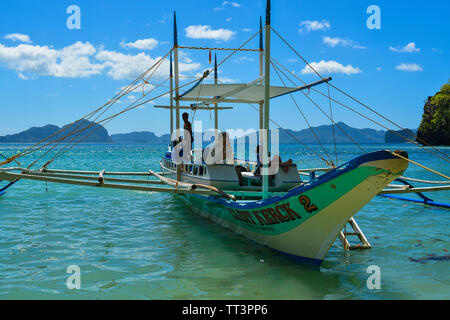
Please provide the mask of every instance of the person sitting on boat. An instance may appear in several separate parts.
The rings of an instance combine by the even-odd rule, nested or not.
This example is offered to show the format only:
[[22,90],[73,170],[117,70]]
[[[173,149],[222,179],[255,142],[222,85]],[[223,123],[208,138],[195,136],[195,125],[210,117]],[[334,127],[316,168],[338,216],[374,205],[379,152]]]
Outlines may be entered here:
[[207,164],[223,164],[234,165],[234,153],[230,143],[229,135],[225,132],[223,132],[218,135],[217,139],[214,143],[214,147],[205,147],[203,154],[204,159]]
[[[272,162],[276,164],[278,164],[278,168],[282,168],[283,172],[287,173],[293,162],[292,159],[288,159],[288,161],[284,162],[282,162],[281,156],[277,155],[275,155],[270,161],[270,151],[269,154],[269,170],[272,165]],[[254,176],[261,176],[261,172],[262,164],[261,160],[262,152],[262,146],[258,145],[256,150],[257,158],[257,164],[255,169]],[[273,180],[274,176],[275,175],[271,175],[270,176]]]
[[[175,148],[178,144],[182,143],[183,139],[183,137],[181,136],[177,138],[173,141],[173,149],[175,149]],[[181,158],[183,157],[183,150],[184,149],[180,148],[178,156]]]

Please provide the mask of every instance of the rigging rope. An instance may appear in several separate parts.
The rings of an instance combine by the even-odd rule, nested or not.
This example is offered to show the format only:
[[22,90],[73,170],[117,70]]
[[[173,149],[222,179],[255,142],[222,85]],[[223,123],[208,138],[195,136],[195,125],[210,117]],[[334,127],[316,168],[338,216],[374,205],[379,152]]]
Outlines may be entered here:
[[[430,145],[425,141],[419,138],[415,135],[408,131],[405,131],[411,136],[419,140],[439,153],[446,157],[447,159],[443,158],[430,150],[418,144],[414,141],[409,139],[410,138],[405,137],[399,133],[384,126],[369,118],[365,117],[369,120],[381,126],[391,132],[392,132],[406,140],[415,144],[427,151],[435,155],[448,162],[450,162],[450,157],[436,148]],[[330,85],[334,88],[340,92],[358,103],[366,108],[402,130],[406,130],[400,126],[382,115],[373,109],[369,107],[357,99],[348,94],[347,93],[331,84]],[[278,32],[271,27],[271,28],[286,45],[299,57],[323,80],[325,79],[295,50]],[[323,93],[313,88],[311,88],[315,91],[325,96]],[[353,111],[355,110],[349,109]]]
[[[48,143],[47,145],[58,142],[48,150],[36,160],[27,167],[28,169],[30,168],[47,154],[51,151],[58,145],[64,141],[65,139],[69,137],[75,133],[74,131],[91,118],[94,115],[92,115],[87,118],[68,134],[64,137],[55,141]],[[120,98],[142,86],[148,81],[144,80],[144,82],[130,90],[129,89],[112,103],[95,118],[93,122],[95,123],[98,119],[100,117],[116,103]],[[84,131],[90,127],[85,127],[78,130],[78,134],[71,139],[62,150],[64,150],[68,146]],[[147,79],[149,79],[157,70],[161,65],[164,60],[170,52],[167,55],[160,59],[157,63],[152,66],[152,68],[157,65],[155,69]],[[45,164],[47,165],[54,160],[51,160]],[[101,128],[99,126],[97,129]]]
[[447,176],[441,173],[423,165],[416,162],[408,158],[404,157],[399,154],[395,153],[391,151],[390,152],[390,153],[403,159],[407,161],[417,165],[427,170],[443,177],[447,179],[448,180],[450,180],[450,177]]
[[[95,127],[89,132],[79,140],[74,142],[74,140],[84,131],[81,131],[70,141],[49,160],[44,166],[45,167],[64,154],[69,151],[78,144],[82,142],[102,127],[102,126],[98,125],[100,126]],[[163,84],[169,80],[170,79],[166,79],[158,85],[154,86],[154,88],[150,89],[150,91],[144,94],[143,95],[140,99],[135,100],[131,105],[135,103],[147,95],[155,90]],[[31,164],[28,168],[28,169],[42,158],[45,154]],[[104,126],[111,121],[113,120],[111,119],[107,120],[103,125]],[[92,122],[96,122],[98,119],[106,110],[101,114]]]
[[[120,112],[100,121],[97,123],[93,123],[79,130],[75,130],[80,127],[82,123],[78,125],[75,129],[65,136],[38,147],[36,147],[51,137],[83,120],[83,124],[88,116],[88,120],[95,114],[109,104],[117,102],[123,96],[145,84],[149,78],[153,75],[154,71],[147,79],[144,79],[144,82],[130,90],[133,85],[144,78],[147,73],[166,58],[174,48],[172,48],[164,57],[160,59],[151,67],[142,74],[125,88],[123,89],[106,103],[101,107],[88,114],[75,122],[49,136],[21,152],[0,163],[0,166],[12,162],[18,158],[41,149],[51,144],[62,140],[79,132],[86,130],[94,125],[96,125],[114,118],[123,113],[131,110],[142,105],[160,97],[163,95],[193,83],[195,80],[187,83],[184,85],[180,86],[161,95],[134,106],[130,105],[130,107],[125,109]],[[260,32],[258,31],[238,48],[236,49],[229,49],[234,51],[229,55],[216,66],[212,69],[214,70],[220,66],[238,51],[245,51],[241,49]],[[145,96],[144,94],[139,100]]]
[[[300,144],[317,156],[319,158],[325,162],[328,166],[331,166],[329,162],[314,150],[304,143],[294,135],[280,125],[272,119],[269,116],[269,121],[276,125],[279,129],[283,130],[284,132],[290,136]],[[259,113],[259,108],[255,107],[253,104],[249,103],[246,103],[251,107],[258,113]],[[217,81],[222,84],[224,83],[219,80]]]
[[[162,58],[157,61],[154,65],[150,67],[145,71],[137,78],[115,95],[102,106],[91,112],[73,123],[66,126],[29,147],[4,161],[0,163],[0,166],[2,166],[16,160],[18,158],[36,151],[48,145],[62,139],[58,139],[40,147],[36,147],[42,143],[48,140],[48,139],[78,123],[86,118],[90,118],[96,113],[108,105],[112,103],[113,104],[119,99],[130,92],[129,88],[141,79],[157,65]],[[173,50],[172,48],[166,56]]]
[[[357,143],[355,139],[348,134],[344,129],[335,122],[310,96],[310,95],[302,91],[301,91],[308,100],[318,109],[330,120],[358,147],[361,151],[365,153],[366,151]],[[293,85],[297,87],[297,84],[282,71],[278,69]],[[275,59],[274,61],[279,64]]]
[[[426,166],[418,163],[410,159],[397,154],[390,151],[392,154],[404,159],[411,163],[415,164],[427,170],[443,177],[450,180],[450,178],[445,175]],[[302,92],[314,105],[328,117],[328,116],[311,98],[302,91]],[[362,150],[365,151],[356,143],[357,142],[352,139],[355,144]],[[330,97],[332,100],[344,106],[343,104],[338,101],[335,100]],[[340,128],[345,134],[345,131],[336,123],[335,123],[338,128]],[[368,118],[356,111],[353,112],[355,112],[366,118]],[[291,80],[291,81],[296,87],[296,84]],[[346,133],[347,137],[351,137],[347,135]],[[314,91],[318,92],[317,90]],[[380,126],[382,126],[381,123]]]
[[[307,124],[309,128],[313,134],[316,140],[319,144],[325,154],[328,158],[330,163],[327,163],[330,165],[331,162],[331,166],[336,167],[330,157],[326,150],[323,146],[319,139],[314,130],[311,126],[309,122],[304,114],[301,110],[297,103],[292,94],[288,94],[296,106],[298,110]],[[277,69],[274,64],[270,62],[277,75],[282,83],[283,83],[284,87],[287,87],[285,83],[281,77]]]
[[335,131],[334,121],[333,118],[332,105],[330,97],[331,97],[329,83],[327,82],[328,95],[329,101],[330,113],[332,128],[333,138],[335,155],[336,161],[336,165],[338,165],[338,158],[336,142]]

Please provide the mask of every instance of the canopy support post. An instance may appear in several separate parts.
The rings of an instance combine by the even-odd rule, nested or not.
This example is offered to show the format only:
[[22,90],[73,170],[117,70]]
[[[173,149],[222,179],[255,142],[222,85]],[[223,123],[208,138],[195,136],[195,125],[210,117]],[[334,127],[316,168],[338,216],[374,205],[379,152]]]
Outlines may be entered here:
[[174,129],[173,126],[173,74],[172,57],[172,53],[170,53],[170,94],[170,134],[172,134]]
[[[216,103],[214,103],[215,110],[214,111],[214,116],[215,134],[215,141],[217,141],[218,135],[218,104]],[[217,60],[217,56],[215,53],[215,57],[214,74],[214,84],[218,84],[218,79]]]
[[[174,54],[175,88],[176,115],[176,120],[177,138],[179,138],[178,133],[179,135],[180,125],[180,114],[179,91],[179,69],[178,48],[177,29],[176,16],[176,12],[174,12],[174,38],[173,42]],[[176,178],[179,182],[181,179],[181,168],[180,164],[177,164],[177,178]]]
[[263,140],[262,144],[263,148],[263,162],[262,172],[263,180],[262,187],[263,199],[268,198],[269,194],[268,190],[269,184],[269,131],[270,99],[270,21],[271,17],[270,16],[271,4],[270,0],[267,0],[266,7],[266,13],[265,36],[265,77],[264,86],[265,90],[264,107]]
[[[259,71],[260,77],[262,77],[264,73],[264,51],[263,44],[262,23],[262,18],[260,15],[260,23],[259,44]],[[263,121],[263,102],[260,102],[259,105],[259,143],[260,145],[262,141],[262,137]],[[260,84],[263,85],[263,81],[261,81]]]

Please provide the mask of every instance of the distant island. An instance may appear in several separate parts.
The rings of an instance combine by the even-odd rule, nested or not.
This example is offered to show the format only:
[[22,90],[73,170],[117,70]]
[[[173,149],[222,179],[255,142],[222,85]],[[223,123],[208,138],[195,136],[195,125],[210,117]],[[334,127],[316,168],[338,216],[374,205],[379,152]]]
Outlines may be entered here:
[[[328,144],[333,144],[335,138],[337,143],[341,144],[344,143],[353,143],[352,139],[358,143],[384,143],[385,131],[370,129],[359,129],[351,127],[342,122],[338,122],[334,127],[334,135],[333,133],[333,125],[321,125],[313,128],[315,134],[321,143]],[[288,129],[286,130],[280,130],[280,142],[282,143],[289,144],[298,143],[298,140],[304,143],[313,144],[318,142],[311,130],[309,128],[298,131]]]
[[[98,143],[105,142],[112,142],[112,141],[106,129],[99,124],[86,120],[66,125],[60,128],[59,126],[49,124],[42,127],[33,127],[25,131],[15,134],[3,136],[0,136],[0,143],[36,143],[50,136],[52,136],[46,141],[54,141],[58,140],[67,141],[75,141],[94,142]],[[72,131],[80,131],[69,137],[63,138]],[[89,126],[90,127],[82,131],[82,129]]]
[[441,88],[434,96],[430,96],[425,103],[423,117],[417,133],[418,138],[416,142],[423,143],[420,139],[421,139],[432,145],[450,145],[450,82],[446,82]]
[[403,129],[405,130],[390,131],[386,131],[385,136],[385,143],[405,143],[412,142],[415,140],[415,136],[417,133],[417,129]]
[[[128,144],[168,144],[170,141],[170,135],[166,134],[159,136],[152,132],[148,131],[143,131],[109,135],[108,131],[102,126],[89,121],[85,121],[60,127],[51,124],[41,127],[33,127],[25,131],[13,135],[0,136],[0,143],[35,143],[44,139],[50,135],[55,135],[48,140],[51,141],[61,139],[74,128],[80,129],[87,126],[92,126],[73,140],[89,143],[105,143]],[[398,143],[405,142],[398,138],[395,134],[379,130],[365,128],[361,129],[353,128],[342,122],[338,122],[334,127],[334,135],[332,125],[324,125],[313,127],[314,132],[322,144],[333,144],[335,139],[337,143],[341,144],[346,143],[353,143],[353,140],[360,144]],[[280,143],[287,144],[296,144],[300,142],[307,144],[316,144],[317,140],[310,129],[303,129],[298,131],[288,129],[284,130],[280,130]],[[66,142],[72,140],[73,136],[62,140]]]

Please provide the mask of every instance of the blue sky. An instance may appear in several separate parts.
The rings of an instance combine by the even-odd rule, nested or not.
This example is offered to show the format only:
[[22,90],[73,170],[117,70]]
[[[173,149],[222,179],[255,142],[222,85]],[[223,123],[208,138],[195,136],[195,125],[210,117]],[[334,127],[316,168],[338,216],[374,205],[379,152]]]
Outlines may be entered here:
[[[265,1],[201,1],[53,1],[41,0],[37,1],[0,1],[0,135],[15,133],[33,126],[49,124],[63,125],[78,119],[101,105],[158,58],[166,54],[172,46],[172,11],[177,10],[179,44],[188,46],[237,47],[255,33],[259,27],[259,16],[264,14]],[[323,76],[332,76],[334,85],[345,90],[402,126],[413,128],[419,125],[425,99],[436,92],[450,77],[449,46],[450,30],[447,16],[450,9],[450,3],[446,1],[366,1],[362,0],[332,1],[274,0],[272,4],[272,26],[288,40],[309,62],[317,64]],[[160,135],[169,131],[168,111],[157,109],[148,104],[114,120],[106,126],[111,134],[135,131],[152,131]],[[219,79],[230,82],[249,82],[258,76],[258,53],[247,52],[232,57],[220,68]],[[271,117],[284,127],[297,130],[308,127],[289,97],[271,100]],[[220,121],[220,128],[254,128],[258,127],[258,115],[247,105],[236,105],[234,110],[222,111]],[[303,72],[305,65],[273,34],[272,41],[272,56],[308,83],[317,80],[317,76]],[[208,62],[208,51],[183,51],[181,58],[183,76],[193,77],[212,67]],[[334,119],[358,128],[369,127],[382,129],[333,103]],[[312,125],[328,124],[329,120],[318,112],[299,92],[295,98]],[[378,5],[381,11],[381,30],[369,30],[365,22],[370,15],[365,11],[372,4]],[[81,11],[81,29],[67,29],[66,22],[70,15],[65,12],[70,5],[78,5]],[[209,112],[197,112],[194,120],[203,120],[203,128],[213,127]],[[168,76],[166,63],[150,82],[158,83]],[[362,108],[332,91],[333,97],[367,114]],[[325,110],[329,110],[328,102],[311,93],[311,97]],[[117,104],[112,111],[119,111],[126,106],[129,98],[125,97],[124,102]],[[258,48],[258,42],[257,37],[249,43],[249,48]],[[156,104],[168,104],[168,98],[161,98]],[[225,58],[228,53],[219,51],[218,60]],[[272,71],[273,84],[279,84],[276,74]],[[139,97],[140,92],[132,92],[131,96]],[[326,86],[320,86],[320,90],[326,92]]]

